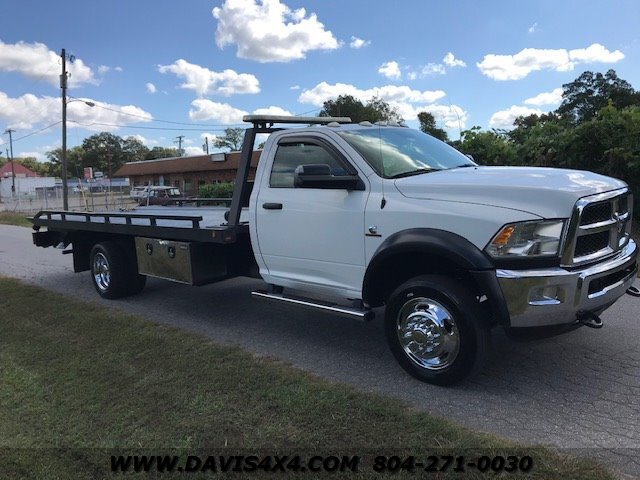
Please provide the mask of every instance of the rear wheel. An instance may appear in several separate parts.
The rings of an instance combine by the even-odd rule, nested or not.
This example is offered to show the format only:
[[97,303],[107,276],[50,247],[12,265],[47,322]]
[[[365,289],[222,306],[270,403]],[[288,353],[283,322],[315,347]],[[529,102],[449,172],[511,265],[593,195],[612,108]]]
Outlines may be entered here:
[[127,256],[123,248],[115,242],[110,241],[97,244],[93,247],[90,254],[91,274],[93,283],[96,290],[101,297],[108,299],[115,299],[138,293],[143,289],[146,283],[146,276],[138,274],[136,265]]
[[489,334],[486,319],[482,316],[478,302],[468,290],[449,277],[432,275],[425,275],[410,280],[399,287],[390,295],[385,314],[385,329],[388,342],[393,354],[404,369],[413,376],[425,382],[441,385],[453,384],[478,371],[483,363],[488,348]]

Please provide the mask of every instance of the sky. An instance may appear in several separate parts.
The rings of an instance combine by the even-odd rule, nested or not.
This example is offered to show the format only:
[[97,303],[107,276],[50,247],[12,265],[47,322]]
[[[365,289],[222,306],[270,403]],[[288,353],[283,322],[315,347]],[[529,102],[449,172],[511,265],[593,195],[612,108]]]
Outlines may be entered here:
[[[61,146],[61,49],[65,48],[69,58],[68,148],[81,144],[86,137],[105,130],[123,137],[134,136],[148,146],[177,147],[177,137],[181,135],[186,154],[200,154],[204,141],[223,134],[225,127],[241,127],[243,114],[316,115],[325,101],[347,93],[365,102],[375,95],[396,108],[411,127],[417,128],[417,112],[429,111],[454,140],[468,127],[510,128],[516,116],[553,111],[561,101],[562,85],[571,82],[586,70],[604,72],[611,69],[640,90],[640,0],[533,0],[525,1],[499,0],[397,0],[392,2],[355,0],[111,0],[107,2],[68,0],[49,2],[33,0],[2,0],[2,27],[0,31],[0,130],[13,129],[13,155],[46,161],[46,152]],[[0,135],[2,156],[9,146],[9,134]]]

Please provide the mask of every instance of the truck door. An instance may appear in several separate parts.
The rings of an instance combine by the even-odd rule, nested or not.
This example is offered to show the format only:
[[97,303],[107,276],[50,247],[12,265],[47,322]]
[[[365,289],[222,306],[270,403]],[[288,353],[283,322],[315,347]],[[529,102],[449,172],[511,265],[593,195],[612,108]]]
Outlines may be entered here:
[[[266,172],[257,197],[256,216],[259,250],[267,272],[260,271],[267,282],[287,286],[306,286],[345,296],[357,296],[360,292],[365,267],[364,242],[364,211],[369,188],[365,176],[331,143],[321,136],[285,136],[280,139],[270,171]],[[298,165],[325,164],[330,166],[333,175],[343,175],[357,172],[365,185],[365,190],[306,188],[294,188],[294,171]]]

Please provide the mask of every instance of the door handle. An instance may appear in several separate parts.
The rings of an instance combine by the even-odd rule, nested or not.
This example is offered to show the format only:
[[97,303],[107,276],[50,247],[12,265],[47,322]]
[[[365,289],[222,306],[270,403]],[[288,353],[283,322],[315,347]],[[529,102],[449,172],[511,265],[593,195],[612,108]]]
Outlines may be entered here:
[[281,203],[263,203],[262,207],[265,209],[270,210],[282,210],[283,206],[283,204]]

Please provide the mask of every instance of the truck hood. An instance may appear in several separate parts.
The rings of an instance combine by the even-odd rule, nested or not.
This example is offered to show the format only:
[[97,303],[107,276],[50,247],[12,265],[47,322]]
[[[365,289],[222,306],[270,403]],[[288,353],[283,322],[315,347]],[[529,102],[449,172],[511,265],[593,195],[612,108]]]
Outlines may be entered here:
[[395,186],[403,196],[410,198],[460,202],[501,207],[523,211],[545,218],[566,218],[570,216],[577,200],[582,197],[626,187],[625,183],[619,180],[586,171],[533,167],[483,167],[479,166],[438,171],[395,180]]

